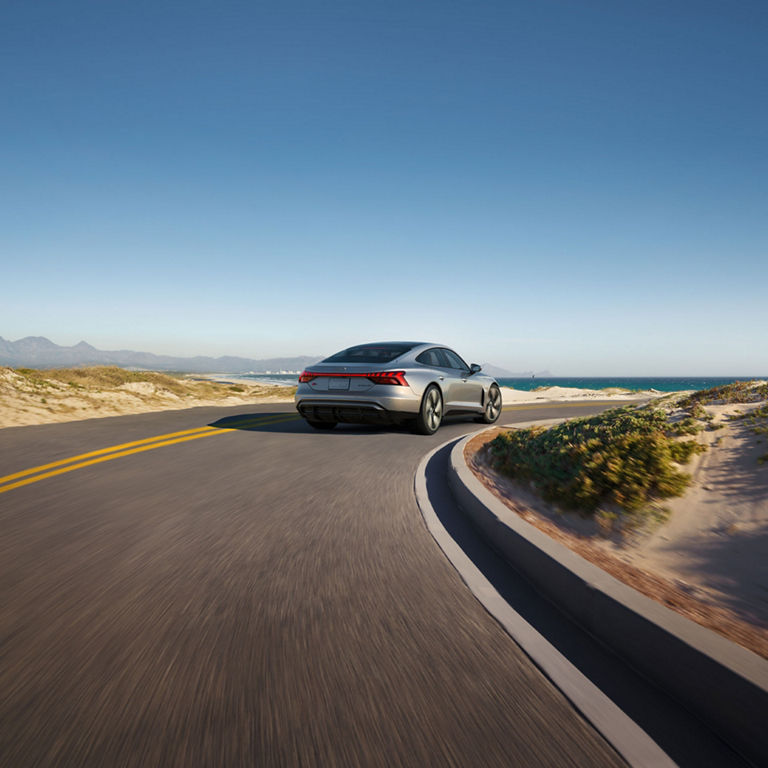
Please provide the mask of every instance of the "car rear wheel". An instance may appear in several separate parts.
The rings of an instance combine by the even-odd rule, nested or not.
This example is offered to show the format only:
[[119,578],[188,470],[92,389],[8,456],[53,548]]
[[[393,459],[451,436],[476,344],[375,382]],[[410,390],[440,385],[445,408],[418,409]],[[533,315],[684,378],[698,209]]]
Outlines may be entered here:
[[318,421],[306,419],[307,423],[314,428],[320,430],[331,430],[335,428],[338,422],[324,421]]
[[420,434],[427,435],[434,434],[441,424],[443,413],[443,401],[441,393],[439,389],[436,385],[430,385],[425,392],[422,401],[418,416],[415,423],[415,431]]
[[496,422],[500,415],[502,407],[502,399],[499,387],[493,383],[489,389],[488,396],[486,400],[483,416],[478,420],[484,423],[489,424]]

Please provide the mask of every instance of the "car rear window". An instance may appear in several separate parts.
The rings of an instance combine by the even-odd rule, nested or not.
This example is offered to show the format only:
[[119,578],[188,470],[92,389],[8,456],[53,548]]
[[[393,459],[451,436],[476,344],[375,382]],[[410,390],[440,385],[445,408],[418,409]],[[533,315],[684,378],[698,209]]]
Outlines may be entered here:
[[388,363],[413,348],[413,344],[368,344],[351,347],[337,353],[322,361],[326,363]]

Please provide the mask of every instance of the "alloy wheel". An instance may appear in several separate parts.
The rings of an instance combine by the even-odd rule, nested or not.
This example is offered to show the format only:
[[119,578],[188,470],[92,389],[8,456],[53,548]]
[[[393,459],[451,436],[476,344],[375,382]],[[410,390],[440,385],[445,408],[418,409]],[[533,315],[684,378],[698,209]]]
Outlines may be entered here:
[[430,429],[434,432],[439,427],[442,416],[442,404],[440,395],[437,389],[432,389],[428,395],[426,405],[426,421]]
[[496,386],[490,387],[488,399],[486,406],[486,415],[489,422],[495,421],[499,416],[501,409],[501,395],[500,391]]

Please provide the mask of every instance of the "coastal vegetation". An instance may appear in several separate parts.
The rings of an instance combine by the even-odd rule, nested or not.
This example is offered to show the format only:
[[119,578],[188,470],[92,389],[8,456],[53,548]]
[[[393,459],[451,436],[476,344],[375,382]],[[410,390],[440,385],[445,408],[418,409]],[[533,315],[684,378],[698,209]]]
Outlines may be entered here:
[[[571,509],[590,515],[600,511],[608,514],[650,512],[657,501],[684,494],[691,478],[682,468],[695,454],[705,451],[707,447],[693,438],[704,430],[722,429],[704,405],[749,404],[768,400],[768,383],[751,381],[736,382],[683,396],[674,396],[643,406],[628,406],[611,410],[595,416],[571,420],[549,428],[538,427],[502,432],[489,443],[489,457],[492,468],[518,481],[529,483],[540,496],[564,509]],[[752,430],[759,435],[768,435],[768,403],[731,418],[748,419]],[[758,460],[768,461],[767,453]]]
[[59,383],[75,390],[101,390],[115,388],[131,383],[149,383],[180,395],[188,391],[188,385],[182,376],[148,371],[133,371],[114,366],[91,366],[83,367],[44,369],[17,368],[12,370],[17,374],[24,377],[31,386],[43,389],[54,387]]
[[768,383],[756,381],[736,381],[729,384],[695,392],[683,398],[677,404],[682,408],[689,408],[706,405],[746,403],[752,403],[768,399]]
[[[680,401],[680,406],[702,409],[701,405],[726,404],[749,404],[768,400],[768,383],[756,381],[738,381],[727,385],[697,392],[692,394]],[[729,418],[734,421],[745,420],[752,432],[762,438],[768,436],[768,402],[747,411],[733,415]],[[768,462],[768,452],[758,457],[758,463]]]
[[[158,372],[129,370],[115,366],[88,366],[82,367],[47,369],[32,369],[28,368],[6,369],[24,378],[28,385],[41,391],[60,389],[62,384],[71,390],[86,392],[99,392],[120,388],[126,388],[141,392],[161,391],[174,394],[179,397],[190,397],[223,398],[235,393],[243,393],[254,388],[228,382],[190,376],[182,373],[162,373]],[[276,395],[292,396],[295,387],[262,387],[257,388]],[[132,385],[146,385],[137,387]]]
[[495,469],[517,480],[526,481],[545,499],[565,508],[592,514],[602,507],[615,507],[626,512],[637,512],[653,501],[682,494],[691,478],[679,467],[705,447],[694,440],[680,440],[680,434],[694,434],[699,428],[694,417],[671,422],[669,412],[658,408],[630,406],[611,410],[596,416],[571,420],[547,429],[539,427],[500,433],[489,445],[491,464]]
[[256,402],[291,401],[296,387],[252,383],[248,380],[225,381],[207,377],[145,371],[128,370],[115,366],[89,366],[50,369],[14,368],[0,367],[0,427],[33,424],[170,409],[187,408],[205,405],[236,405]]

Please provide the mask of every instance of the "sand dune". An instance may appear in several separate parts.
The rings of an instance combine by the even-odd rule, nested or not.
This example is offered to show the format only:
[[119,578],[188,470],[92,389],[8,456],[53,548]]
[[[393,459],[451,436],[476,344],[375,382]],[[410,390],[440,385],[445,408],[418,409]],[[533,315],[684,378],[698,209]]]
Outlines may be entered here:
[[0,427],[20,426],[80,420],[100,417],[214,405],[228,406],[261,402],[292,402],[294,388],[268,385],[251,385],[243,381],[231,382],[178,376],[149,372],[133,372],[113,367],[95,367],[46,371],[0,368]]

